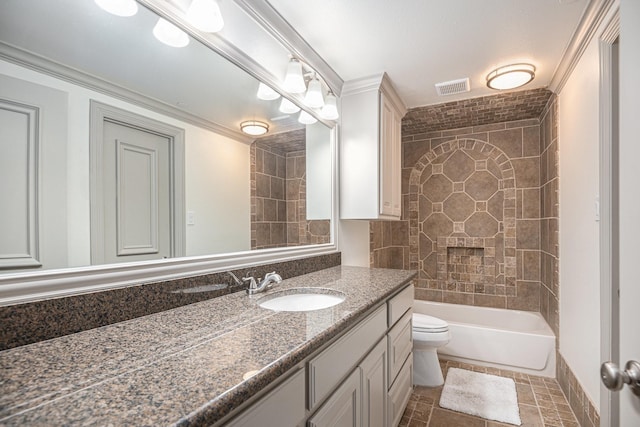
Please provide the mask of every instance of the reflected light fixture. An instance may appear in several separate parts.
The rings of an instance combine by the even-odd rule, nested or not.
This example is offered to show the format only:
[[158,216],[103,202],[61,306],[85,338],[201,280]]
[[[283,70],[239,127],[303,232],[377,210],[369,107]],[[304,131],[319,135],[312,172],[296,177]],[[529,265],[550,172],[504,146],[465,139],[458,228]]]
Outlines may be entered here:
[[186,47],[189,43],[189,38],[187,34],[176,26],[163,18],[160,18],[153,29],[153,34],[158,40],[167,45],[173,47]]
[[299,111],[300,111],[300,107],[299,107],[286,98],[283,97],[280,105],[279,109],[282,113],[291,114],[295,113]]
[[280,94],[267,85],[261,82],[260,81],[257,93],[257,97],[262,100],[274,100],[279,98]]
[[299,124],[300,123],[309,125],[317,122],[317,119],[311,115],[307,112],[303,110],[302,112],[301,110],[298,120]]
[[304,103],[311,108],[319,108],[323,107],[324,103],[323,95],[322,90],[322,84],[315,74],[313,78],[309,83],[307,91],[304,99]]
[[267,133],[269,128],[268,124],[260,121],[250,120],[252,121],[245,121],[240,124],[241,131],[246,134],[254,136],[258,136],[263,135]]
[[224,23],[218,3],[216,0],[193,0],[187,10],[186,17],[191,24],[199,30],[206,32],[212,33],[220,31],[223,27]]
[[306,88],[302,70],[302,65],[299,60],[292,57],[288,64],[286,73],[285,78],[283,84],[284,89],[291,93],[301,93],[305,92]]
[[337,101],[335,95],[331,92],[329,92],[326,97],[324,106],[320,112],[321,117],[327,120],[338,120],[339,114],[337,108]]
[[532,81],[535,76],[535,66],[525,63],[518,63],[496,68],[487,75],[487,86],[492,89],[501,90],[513,89],[524,85]]
[[95,0],[95,2],[99,7],[108,12],[114,15],[118,16],[127,17],[132,16],[136,14],[138,10],[137,4],[135,0]]

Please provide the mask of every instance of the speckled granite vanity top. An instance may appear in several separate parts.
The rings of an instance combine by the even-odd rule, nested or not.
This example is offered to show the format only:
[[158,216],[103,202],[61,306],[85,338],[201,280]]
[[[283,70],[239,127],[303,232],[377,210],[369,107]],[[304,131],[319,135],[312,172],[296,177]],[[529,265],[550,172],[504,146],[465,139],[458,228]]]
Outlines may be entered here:
[[[266,294],[250,297],[240,292],[155,314],[42,342],[0,352],[0,425],[172,425],[197,425],[214,423],[340,332],[352,325],[366,312],[412,279],[416,273],[407,271],[339,266],[286,280],[269,292],[295,287],[321,287],[341,291],[347,296],[344,302],[331,308],[307,312],[275,312],[258,307],[255,300]],[[259,372],[246,381],[242,376],[253,369]]]

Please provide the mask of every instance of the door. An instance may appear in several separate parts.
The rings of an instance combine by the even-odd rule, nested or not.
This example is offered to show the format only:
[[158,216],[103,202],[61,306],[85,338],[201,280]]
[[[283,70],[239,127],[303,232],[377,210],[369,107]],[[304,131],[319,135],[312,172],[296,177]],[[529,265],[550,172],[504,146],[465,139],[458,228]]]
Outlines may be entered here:
[[168,258],[172,256],[171,231],[170,140],[165,136],[118,122],[104,121],[103,150],[104,263],[109,263],[139,261]]
[[[640,83],[637,78],[640,67],[640,2],[636,0],[622,0],[620,7],[620,121],[619,164],[620,189],[619,202],[620,246],[619,257],[620,296],[619,301],[620,363],[624,365],[627,361],[634,360],[640,362],[640,337],[638,315],[640,307],[640,275],[637,268],[640,257],[640,169],[637,164],[640,157],[640,110],[637,103],[640,98]],[[625,386],[620,392],[620,426],[625,427],[640,426],[640,393],[634,394],[629,386]]]

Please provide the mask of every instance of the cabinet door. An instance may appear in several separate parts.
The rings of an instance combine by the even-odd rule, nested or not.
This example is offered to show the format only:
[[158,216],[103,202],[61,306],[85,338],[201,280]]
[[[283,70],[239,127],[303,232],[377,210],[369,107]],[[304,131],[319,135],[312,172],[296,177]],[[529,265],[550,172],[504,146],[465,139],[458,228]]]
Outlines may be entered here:
[[355,369],[340,387],[333,393],[316,414],[313,415],[308,421],[308,427],[357,427],[361,426],[361,388],[360,369]]
[[401,213],[401,153],[400,118],[391,104],[382,92],[380,94],[380,137],[379,141],[380,147],[380,181],[379,185],[380,189],[380,214],[399,218]]
[[384,427],[387,416],[387,361],[386,340],[382,339],[362,362],[360,365],[362,376],[362,427]]

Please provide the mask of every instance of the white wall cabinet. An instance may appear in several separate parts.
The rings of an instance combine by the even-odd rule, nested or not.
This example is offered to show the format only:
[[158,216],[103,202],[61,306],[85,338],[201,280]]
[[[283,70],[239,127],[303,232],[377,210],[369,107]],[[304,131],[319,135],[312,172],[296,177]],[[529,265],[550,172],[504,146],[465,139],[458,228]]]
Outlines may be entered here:
[[387,75],[385,73],[376,76],[345,82],[341,98],[342,122],[340,144],[340,219],[400,219],[402,202],[401,193],[401,120],[406,112],[406,107],[395,91]]
[[309,357],[304,363],[305,369],[300,365],[279,385],[250,404],[229,423],[224,419],[221,425],[251,427],[256,426],[303,426],[314,427],[333,426],[356,427],[396,427],[399,423],[412,390],[412,369],[413,363],[411,333],[411,321],[413,298],[413,285],[409,285],[392,297],[328,346]]

